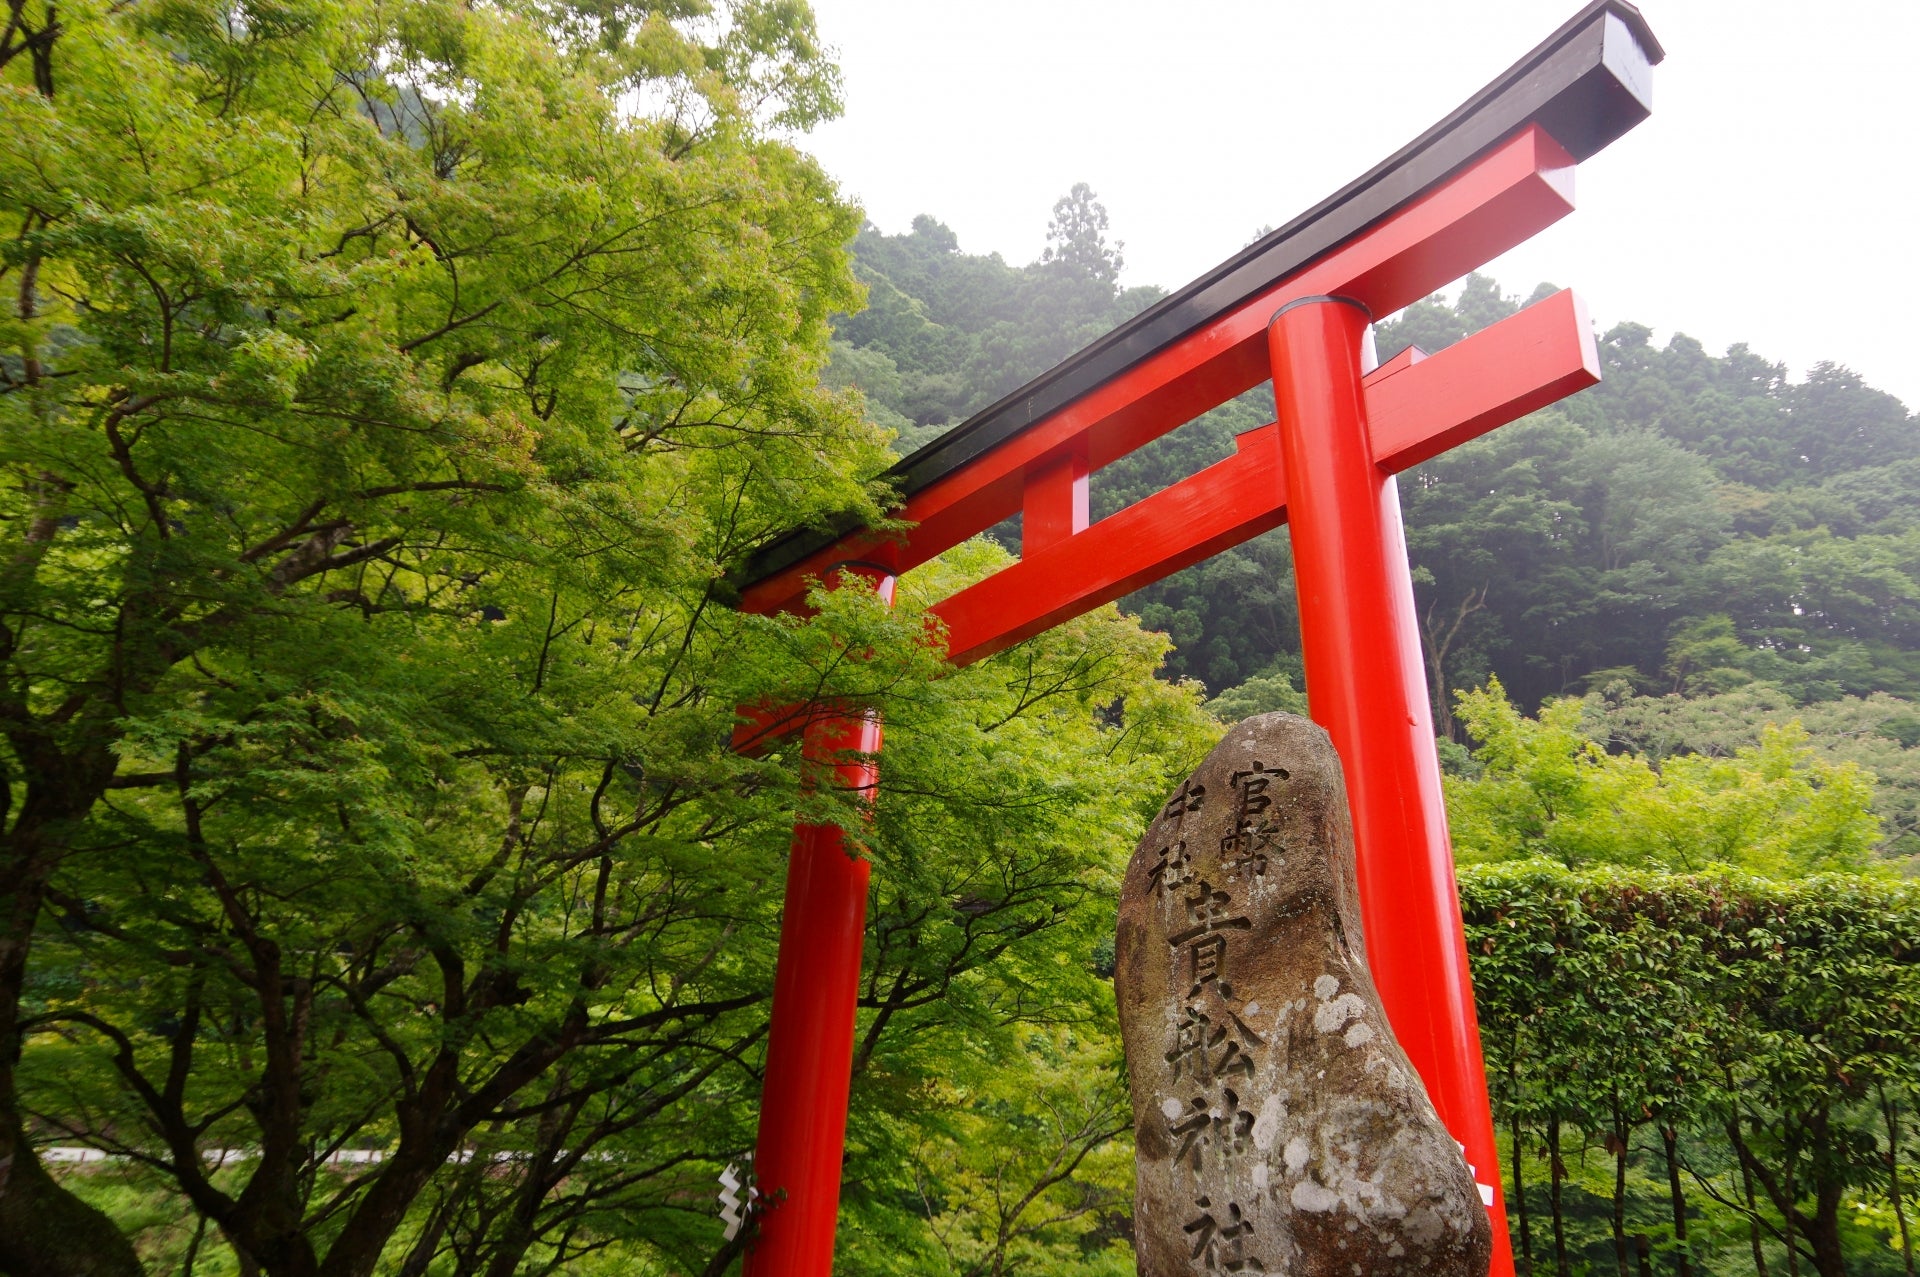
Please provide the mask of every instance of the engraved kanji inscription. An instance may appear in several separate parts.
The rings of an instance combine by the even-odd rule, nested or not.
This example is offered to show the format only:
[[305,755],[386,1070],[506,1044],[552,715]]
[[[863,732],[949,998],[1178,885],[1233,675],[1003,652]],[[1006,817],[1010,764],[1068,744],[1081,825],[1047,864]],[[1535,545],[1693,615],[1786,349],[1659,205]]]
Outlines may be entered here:
[[1260,760],[1255,759],[1250,769],[1232,772],[1229,785],[1238,793],[1239,809],[1243,815],[1254,815],[1266,811],[1273,803],[1268,791],[1272,782],[1288,780],[1290,774],[1285,767],[1265,767]]
[[1162,813],[1163,819],[1172,819],[1186,812],[1198,812],[1202,807],[1207,791],[1205,785],[1198,785],[1188,782],[1177,791],[1164,807]]
[[1238,1093],[1231,1087],[1222,1086],[1215,1102],[1204,1094],[1193,1095],[1183,1103],[1169,1101],[1168,1134],[1178,1141],[1171,1159],[1175,1165],[1185,1165],[1198,1175],[1205,1170],[1207,1163],[1206,1151],[1211,1148],[1220,1164],[1229,1164],[1248,1151],[1257,1115],[1243,1107]]
[[1178,890],[1192,880],[1191,864],[1192,858],[1184,840],[1179,840],[1160,849],[1157,860],[1149,875],[1149,889],[1155,896],[1164,895],[1167,889]]
[[1205,1095],[1196,1095],[1187,1100],[1184,1107],[1175,1106],[1176,1111],[1168,1116],[1169,1134],[1180,1141],[1175,1149],[1172,1160],[1175,1165],[1187,1164],[1196,1174],[1203,1169],[1203,1153],[1207,1133],[1212,1121]]
[[1231,871],[1248,870],[1255,876],[1265,875],[1268,863],[1267,851],[1271,850],[1277,856],[1280,852],[1278,827],[1264,818],[1257,824],[1248,817],[1243,816],[1237,819],[1232,830],[1220,838],[1219,845],[1225,867]]
[[1247,1253],[1255,1230],[1237,1202],[1225,1203],[1224,1220],[1216,1218],[1210,1197],[1200,1196],[1194,1202],[1201,1212],[1182,1226],[1191,1243],[1190,1258],[1202,1263],[1208,1275],[1236,1273],[1263,1273],[1267,1271],[1257,1256]]
[[1165,1054],[1175,1080],[1189,1078],[1202,1085],[1209,1085],[1217,1078],[1237,1076],[1251,1078],[1255,1072],[1251,1051],[1264,1045],[1264,1041],[1232,1010],[1222,1009],[1219,1018],[1210,1015],[1200,1006],[1189,1004],[1183,1008],[1182,1019],[1176,1027],[1173,1047]]
[[1207,984],[1219,981],[1226,970],[1227,932],[1250,929],[1252,922],[1245,916],[1227,916],[1233,902],[1229,892],[1214,889],[1204,878],[1196,883],[1197,891],[1183,899],[1190,925],[1168,936],[1168,943],[1176,949],[1186,948],[1191,985],[1187,996],[1193,997]]
[[1222,1159],[1230,1161],[1249,1151],[1256,1115],[1250,1110],[1242,1107],[1239,1095],[1232,1087],[1221,1087],[1221,1101],[1210,1111],[1213,1127],[1213,1142]]
[[[1285,1272],[1291,1277],[1486,1276],[1492,1225],[1471,1171],[1396,1040],[1368,976],[1340,761],[1322,730],[1305,720],[1275,713],[1232,728],[1178,794],[1178,822],[1157,819],[1144,831],[1127,869],[1115,947],[1115,973],[1136,1127],[1135,1251],[1140,1277],[1214,1277]],[[1210,796],[1203,810],[1187,812],[1192,793],[1204,785]]]

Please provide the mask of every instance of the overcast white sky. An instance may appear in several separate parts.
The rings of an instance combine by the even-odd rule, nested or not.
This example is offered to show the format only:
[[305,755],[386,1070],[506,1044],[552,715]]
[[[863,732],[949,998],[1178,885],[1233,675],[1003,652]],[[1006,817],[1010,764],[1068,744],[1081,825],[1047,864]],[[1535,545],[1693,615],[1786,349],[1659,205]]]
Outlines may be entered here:
[[[1536,44],[1579,8],[1578,0],[1154,0],[813,0],[824,40],[837,48],[846,83],[847,114],[804,139],[881,229],[904,232],[915,213],[930,212],[958,232],[962,248],[1024,263],[1038,255],[1053,201],[1077,180],[1095,187],[1125,248],[1127,282],[1178,286],[1388,156]],[[1627,318],[1697,337],[1715,354],[1739,340],[1801,375],[1812,362],[1832,358],[1920,408],[1920,362],[1907,328],[1920,288],[1920,3],[1915,0],[1648,0],[1642,9],[1668,55],[1654,73],[1654,116],[1579,169],[1576,212],[1489,268],[1508,292],[1528,293],[1542,279],[1579,290],[1602,328]]]

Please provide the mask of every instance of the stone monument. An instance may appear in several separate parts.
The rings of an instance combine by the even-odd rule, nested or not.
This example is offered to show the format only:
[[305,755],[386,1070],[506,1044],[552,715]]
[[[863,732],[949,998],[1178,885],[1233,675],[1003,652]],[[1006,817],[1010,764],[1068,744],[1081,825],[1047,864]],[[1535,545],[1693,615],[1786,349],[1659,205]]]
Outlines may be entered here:
[[1491,1225],[1459,1146],[1439,1122],[1420,1079],[1391,1034],[1367,968],[1355,879],[1353,839],[1340,763],[1325,731],[1300,716],[1267,713],[1236,725],[1158,813],[1125,872],[1116,943],[1116,985],[1135,1117],[1137,1176],[1134,1240],[1142,1277],[1261,1273],[1316,1277],[1366,1277],[1394,1273],[1441,1277],[1485,1277],[1490,1260]]

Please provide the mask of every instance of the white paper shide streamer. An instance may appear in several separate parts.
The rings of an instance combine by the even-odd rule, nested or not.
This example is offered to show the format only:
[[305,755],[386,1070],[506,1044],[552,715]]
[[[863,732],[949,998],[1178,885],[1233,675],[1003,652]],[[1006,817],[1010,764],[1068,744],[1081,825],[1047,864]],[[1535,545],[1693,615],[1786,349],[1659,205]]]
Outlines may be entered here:
[[758,1189],[750,1183],[751,1168],[743,1168],[737,1172],[734,1164],[730,1163],[720,1174],[719,1181],[722,1187],[719,1197],[721,1219],[725,1225],[724,1239],[729,1242],[737,1236],[759,1195]]

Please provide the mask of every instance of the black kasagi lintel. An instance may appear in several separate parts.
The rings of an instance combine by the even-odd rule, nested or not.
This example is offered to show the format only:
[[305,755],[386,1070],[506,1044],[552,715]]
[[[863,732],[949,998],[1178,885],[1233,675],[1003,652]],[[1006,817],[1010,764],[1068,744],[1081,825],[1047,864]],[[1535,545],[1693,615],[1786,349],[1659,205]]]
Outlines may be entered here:
[[[1593,0],[1545,41],[1426,132],[1355,181],[1021,387],[929,442],[885,471],[901,498],[909,497],[1368,230],[1528,124],[1538,124],[1578,161],[1584,161],[1645,119],[1651,112],[1651,69],[1665,53],[1637,8],[1624,0]],[[773,576],[863,525],[851,518],[828,530],[804,529],[789,534],[754,555],[736,579],[744,586]]]

